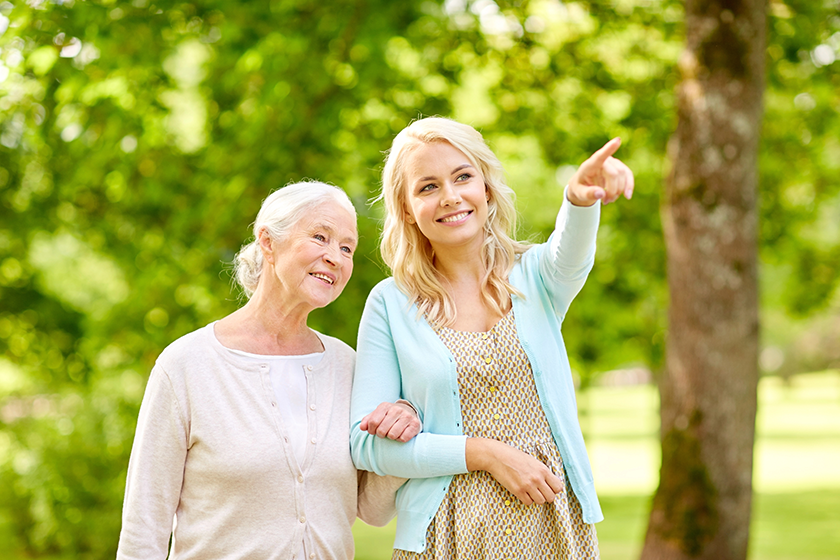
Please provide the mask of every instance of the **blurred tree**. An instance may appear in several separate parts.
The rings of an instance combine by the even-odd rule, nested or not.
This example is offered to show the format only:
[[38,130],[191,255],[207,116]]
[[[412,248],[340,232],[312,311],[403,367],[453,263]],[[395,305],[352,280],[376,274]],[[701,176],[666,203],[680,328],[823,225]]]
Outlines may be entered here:
[[[542,241],[550,231],[564,184],[576,165],[613,135],[624,139],[620,155],[636,172],[638,187],[632,203],[607,207],[603,213],[596,267],[565,321],[564,336],[583,387],[603,371],[635,363],[662,369],[667,296],[658,208],[665,146],[674,125],[675,66],[683,43],[683,12],[680,0],[441,0],[428,2],[273,0],[269,2],[114,0],[0,2],[0,548],[27,556],[112,557],[116,545],[125,469],[146,377],[160,349],[179,336],[232,311],[239,303],[226,272],[263,198],[276,187],[308,176],[344,186],[358,205],[361,242],[353,278],[339,301],[311,316],[311,326],[354,344],[358,319],[369,288],[386,275],[377,253],[379,209],[366,205],[377,185],[382,154],[397,131],[418,115],[449,115],[478,127],[501,158],[519,198],[522,236]],[[803,316],[829,307],[840,273],[840,166],[840,86],[835,59],[840,49],[840,25],[836,1],[772,0],[767,111],[761,152],[763,301],[783,334],[789,312]]]
[[687,559],[743,560],[747,556],[752,490],[752,462],[757,394],[759,330],[758,303],[758,156],[765,77],[766,0],[686,1],[686,48],[680,59],[681,80],[677,99],[678,126],[669,146],[670,169],[662,212],[667,249],[670,301],[665,370],[660,379],[662,461],[659,486],[654,497],[642,558],[654,560]]

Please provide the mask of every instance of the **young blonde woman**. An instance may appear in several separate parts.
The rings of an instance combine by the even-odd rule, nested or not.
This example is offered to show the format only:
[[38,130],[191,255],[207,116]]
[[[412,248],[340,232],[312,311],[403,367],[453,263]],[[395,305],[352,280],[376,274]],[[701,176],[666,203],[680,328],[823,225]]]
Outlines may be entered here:
[[[546,243],[531,246],[510,238],[516,226],[512,191],[505,183],[502,166],[475,129],[448,119],[426,118],[413,123],[396,136],[384,167],[382,194],[387,214],[380,251],[394,275],[374,288],[367,301],[359,332],[356,371],[351,407],[351,451],[357,468],[411,479],[397,493],[398,519],[394,558],[452,559],[537,558],[591,559],[599,557],[594,523],[603,519],[578,421],[573,383],[561,331],[564,316],[593,265],[600,206],[633,193],[633,172],[613,156],[621,141],[613,139],[581,165],[567,186],[554,231]],[[391,409],[378,403],[407,399],[420,413],[424,431],[407,443],[385,439],[393,422]]]

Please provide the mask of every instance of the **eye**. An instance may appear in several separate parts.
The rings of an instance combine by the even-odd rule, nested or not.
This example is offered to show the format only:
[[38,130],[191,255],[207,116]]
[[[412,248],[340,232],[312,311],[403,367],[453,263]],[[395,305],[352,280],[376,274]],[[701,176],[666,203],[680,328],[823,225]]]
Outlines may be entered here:
[[456,181],[465,181],[469,180],[473,176],[469,173],[463,173],[457,177]]
[[436,186],[433,182],[429,184],[424,186],[419,190],[420,193],[424,192],[428,192],[435,188],[436,188]]
[[347,246],[342,246],[341,249],[341,251],[349,255],[351,255],[353,254],[353,250],[351,247]]
[[317,233],[313,235],[313,238],[321,242],[325,242],[326,241],[326,237],[323,234]]

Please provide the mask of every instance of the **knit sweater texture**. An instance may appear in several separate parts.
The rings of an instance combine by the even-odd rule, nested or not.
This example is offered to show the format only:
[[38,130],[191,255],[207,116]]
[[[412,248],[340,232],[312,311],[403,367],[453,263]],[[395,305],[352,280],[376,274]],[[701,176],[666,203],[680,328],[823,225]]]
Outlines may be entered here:
[[163,351],[153,368],[142,403],[128,469],[122,526],[117,559],[166,559],[172,533],[171,558],[181,560],[214,558],[218,560],[240,558],[293,559],[303,543],[309,558],[351,560],[354,552],[351,526],[358,514],[371,524],[384,525],[394,514],[393,492],[403,481],[392,478],[371,477],[356,470],[349,455],[349,407],[355,352],[340,340],[318,334],[326,352],[319,364],[307,367],[307,447],[302,466],[296,462],[268,374],[269,366],[232,353],[218,342],[211,324],[177,340]]

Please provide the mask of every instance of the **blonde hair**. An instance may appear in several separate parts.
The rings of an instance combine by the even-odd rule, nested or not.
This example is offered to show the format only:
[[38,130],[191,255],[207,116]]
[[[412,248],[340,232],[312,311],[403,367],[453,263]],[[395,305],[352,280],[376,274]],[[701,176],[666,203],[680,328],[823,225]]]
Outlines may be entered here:
[[503,166],[479,133],[472,127],[447,118],[431,117],[418,120],[406,127],[395,137],[385,162],[380,199],[384,201],[386,215],[380,246],[382,257],[391,270],[397,285],[432,323],[445,326],[452,325],[456,316],[455,304],[443,284],[441,274],[434,268],[434,254],[429,242],[416,225],[408,223],[405,218],[406,186],[405,167],[408,157],[418,146],[438,142],[446,142],[462,152],[484,177],[488,195],[488,216],[484,227],[485,237],[481,250],[485,272],[481,282],[481,296],[490,308],[502,315],[512,294],[522,296],[507,280],[518,255],[526,251],[530,245],[512,239],[517,224],[513,190],[505,183]]
[[234,278],[249,299],[257,288],[263,267],[263,257],[259,242],[259,232],[264,229],[273,241],[282,243],[304,215],[325,202],[333,202],[346,209],[355,219],[356,213],[355,208],[346,193],[339,187],[316,181],[305,181],[284,186],[270,194],[263,202],[253,226],[253,233],[255,240],[243,246],[234,258]]

